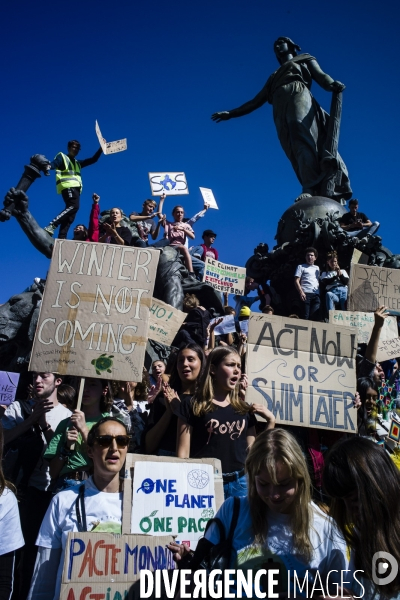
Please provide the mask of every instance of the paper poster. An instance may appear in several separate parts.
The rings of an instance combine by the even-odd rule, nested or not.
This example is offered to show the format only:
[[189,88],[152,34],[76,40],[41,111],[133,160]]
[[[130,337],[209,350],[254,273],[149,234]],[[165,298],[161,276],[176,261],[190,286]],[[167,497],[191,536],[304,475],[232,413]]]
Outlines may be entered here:
[[8,405],[15,401],[16,393],[20,375],[19,373],[7,372],[0,371],[0,405]]
[[126,138],[119,140],[111,142],[107,142],[103,137],[100,130],[97,120],[96,121],[95,129],[100,144],[104,154],[111,154],[123,151],[127,149],[127,140]]
[[138,248],[98,243],[82,242],[56,239],[46,284],[30,362],[29,370],[56,372],[84,377],[95,377],[121,381],[141,381],[148,331],[149,309],[151,305],[159,256],[159,250],[147,248]]
[[[329,322],[336,325],[342,325],[351,326],[357,328],[358,336],[358,343],[368,343],[371,335],[375,320],[373,312],[356,312],[336,310],[329,311]],[[398,336],[397,321],[394,316],[390,316],[385,319],[380,336],[381,341],[392,339]]]
[[247,319],[245,320],[239,321],[239,324],[241,332],[246,334],[246,335],[248,334],[249,324],[249,320]]
[[218,317],[210,321],[210,324],[212,324],[217,321],[218,321],[222,318],[222,322],[214,328],[214,335],[222,335],[230,333],[234,333],[236,330],[234,316],[232,315],[226,315],[225,317]]
[[[106,599],[106,591],[108,600],[118,600],[132,598],[139,598],[139,593],[131,595],[132,585],[139,581],[141,570],[175,569],[172,553],[165,546],[174,540],[171,535],[153,537],[141,535],[116,535],[104,532],[69,532],[66,544],[60,599],[77,600],[81,598],[96,600]],[[132,586],[139,592],[137,585]]]
[[149,327],[148,338],[161,343],[165,345],[170,346],[181,326],[187,314],[155,298],[153,298],[150,309],[149,320]]
[[243,295],[245,286],[246,270],[245,268],[235,266],[223,263],[209,257],[206,257],[203,281],[208,283],[215,289],[220,292],[227,292],[233,294]]
[[380,337],[377,353],[376,360],[379,362],[400,357],[400,337],[395,337],[397,338],[386,340],[382,340]]
[[353,405],[356,388],[356,378],[355,365],[357,335],[354,328],[276,316],[251,313],[249,321],[248,347],[246,355],[249,384],[246,395],[246,401],[250,403],[265,403],[275,416],[278,423],[356,433],[357,429],[357,412]]
[[134,474],[132,500],[131,533],[151,535],[150,536],[166,534],[176,535],[179,541],[189,541],[195,545],[198,539],[203,536],[207,521],[215,515],[216,511],[213,466],[204,463],[144,462],[137,461],[135,465]]
[[159,196],[163,194],[168,195],[182,195],[189,194],[188,185],[186,179],[185,173],[181,172],[172,172],[149,172],[149,178],[152,196]]
[[400,270],[380,267],[357,264],[352,264],[349,285],[348,309],[352,311],[374,311],[380,306],[386,306],[393,314],[400,315]]
[[208,188],[204,188],[200,187],[200,191],[202,195],[204,202],[209,204],[209,208],[216,209],[218,209],[218,206],[214,196],[212,190]]

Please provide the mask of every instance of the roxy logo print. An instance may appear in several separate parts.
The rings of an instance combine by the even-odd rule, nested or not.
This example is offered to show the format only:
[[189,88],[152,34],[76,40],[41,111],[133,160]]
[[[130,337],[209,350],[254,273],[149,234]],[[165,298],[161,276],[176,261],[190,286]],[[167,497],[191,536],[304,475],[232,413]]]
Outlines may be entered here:
[[206,424],[207,431],[209,435],[207,442],[207,444],[209,443],[212,435],[218,433],[223,435],[228,434],[231,440],[238,439],[245,428],[246,421],[244,418],[241,420],[236,420],[231,423],[227,420],[225,423],[221,423],[216,419],[210,419]]

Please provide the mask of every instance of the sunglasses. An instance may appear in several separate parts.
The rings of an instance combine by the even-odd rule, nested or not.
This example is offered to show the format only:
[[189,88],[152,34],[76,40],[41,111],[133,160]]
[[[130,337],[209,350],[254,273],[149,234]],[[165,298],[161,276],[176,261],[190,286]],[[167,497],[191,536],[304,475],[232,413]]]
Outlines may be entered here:
[[124,448],[128,446],[131,438],[127,435],[102,435],[95,438],[95,439],[100,446],[104,448],[110,447],[114,439],[115,439],[118,448]]

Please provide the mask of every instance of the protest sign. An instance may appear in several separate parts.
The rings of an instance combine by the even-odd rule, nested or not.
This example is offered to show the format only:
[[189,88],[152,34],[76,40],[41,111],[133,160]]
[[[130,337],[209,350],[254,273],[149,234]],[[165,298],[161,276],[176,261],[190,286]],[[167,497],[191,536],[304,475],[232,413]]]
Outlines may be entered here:
[[[375,320],[373,312],[356,312],[336,310],[331,310],[329,313],[329,322],[336,325],[344,325],[357,328],[358,336],[358,343],[368,343],[371,335]],[[380,341],[385,340],[392,339],[397,336],[398,331],[396,318],[392,316],[385,319],[380,336]]]
[[56,372],[84,377],[95,377],[126,381],[141,381],[148,330],[149,309],[152,298],[159,255],[159,251],[154,249],[62,240],[56,239],[31,355],[29,370]]
[[131,532],[150,535],[170,534],[177,535],[180,541],[188,541],[195,544],[199,538],[203,536],[207,521],[215,515],[217,509],[216,504],[214,484],[214,470],[212,465],[203,463],[189,462],[169,463],[136,461],[134,472],[132,499]]
[[213,193],[211,189],[207,188],[199,187],[200,191],[202,195],[204,202],[208,204],[210,208],[214,209],[218,209],[218,206]]
[[7,372],[0,371],[0,405],[10,405],[15,400],[17,388],[19,380],[20,375],[19,373]]
[[246,272],[245,268],[235,266],[223,263],[209,257],[206,257],[203,281],[208,283],[215,289],[220,292],[225,292],[242,295],[244,292]]
[[118,600],[132,598],[139,598],[138,585],[131,586],[139,581],[141,570],[175,569],[172,553],[166,549],[166,545],[173,541],[172,536],[160,536],[154,537],[139,535],[130,535],[116,536],[110,533],[94,532],[70,532],[68,536],[66,547],[60,598],[64,600],[76,600],[94,598],[98,600]]
[[182,195],[189,194],[189,192],[185,174],[182,172],[172,172],[149,172],[149,178],[152,195],[156,196],[159,195]]
[[246,399],[250,403],[265,403],[274,414],[278,423],[350,432],[356,433],[357,428],[357,413],[353,403],[356,387],[355,361],[356,351],[356,332],[354,328],[268,315],[252,314],[249,320],[248,348],[246,353],[249,382]]
[[219,317],[211,320],[210,325],[222,319],[222,322],[217,325],[214,329],[214,335],[222,335],[230,333],[235,333],[236,329],[234,317],[233,315],[228,315],[224,317]]
[[239,321],[239,324],[241,332],[247,335],[248,334],[249,324],[249,319],[244,319],[246,320]]
[[392,314],[400,315],[400,270],[380,267],[357,264],[353,264],[351,267],[349,286],[348,309],[352,311],[374,311],[380,306],[386,306]]
[[388,340],[382,340],[380,337],[377,353],[376,360],[379,362],[400,357],[400,337],[396,337]]
[[149,317],[149,325],[148,338],[161,343],[165,345],[170,346],[187,315],[183,312],[157,299],[153,298],[151,305]]
[[127,140],[126,138],[119,140],[111,142],[107,142],[103,137],[100,130],[97,120],[96,121],[95,129],[100,144],[104,154],[107,155],[123,151],[127,149]]

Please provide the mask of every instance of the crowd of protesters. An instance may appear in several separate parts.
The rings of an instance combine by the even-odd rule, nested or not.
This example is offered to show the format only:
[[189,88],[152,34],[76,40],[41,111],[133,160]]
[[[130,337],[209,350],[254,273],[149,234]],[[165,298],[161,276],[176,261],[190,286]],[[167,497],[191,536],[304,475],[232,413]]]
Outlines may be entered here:
[[[264,404],[246,403],[247,376],[245,372],[248,321],[255,302],[266,316],[279,311],[274,290],[247,277],[243,295],[234,296],[232,307],[224,296],[224,313],[235,324],[231,333],[214,333],[223,318],[213,319],[194,293],[184,297],[185,320],[173,342],[169,361],[155,360],[140,382],[119,382],[86,377],[80,409],[77,405],[77,378],[51,373],[33,373],[24,397],[0,409],[0,600],[58,600],[66,539],[69,531],[105,531],[121,533],[122,513],[121,473],[127,452],[195,459],[214,458],[221,460],[225,500],[217,515],[227,533],[233,520],[237,523],[232,540],[232,568],[251,559],[258,569],[274,554],[300,574],[349,571],[348,579],[331,578],[332,588],[322,595],[329,598],[339,586],[342,595],[368,598],[394,598],[400,596],[400,577],[381,585],[374,576],[373,558],[377,552],[387,552],[400,562],[400,527],[398,501],[400,474],[394,459],[380,443],[372,424],[378,408],[378,397],[384,382],[396,379],[399,364],[396,360],[380,365],[376,360],[379,340],[388,312],[381,306],[374,314],[375,323],[368,345],[360,347],[356,359],[358,435],[352,435],[307,428],[276,426],[274,413]],[[195,236],[193,224],[206,213],[208,207],[187,221],[183,206],[173,207],[171,221],[163,212],[164,201],[145,200],[141,211],[128,215],[134,229],[123,224],[123,210],[115,206],[100,223],[99,195],[94,194],[89,226],[76,225],[73,239],[141,247],[173,245],[178,249],[191,277],[202,279],[206,257],[220,258],[213,246],[217,234],[211,229],[203,231],[203,244],[188,246]],[[339,267],[336,252],[329,253],[323,273],[315,263],[319,256],[315,248],[306,248],[305,262],[295,269],[293,286],[300,298],[301,314],[292,313],[289,318],[321,319],[321,291],[324,295],[326,311],[346,308],[348,273]],[[177,566],[196,570],[221,537],[214,521],[194,553],[184,544],[170,544]],[[349,218],[343,219],[343,227],[356,232],[377,226],[356,210],[353,203]],[[62,195],[75,210],[80,196]],[[364,571],[359,578],[352,577],[357,570]],[[165,237],[156,241],[162,229]]]

